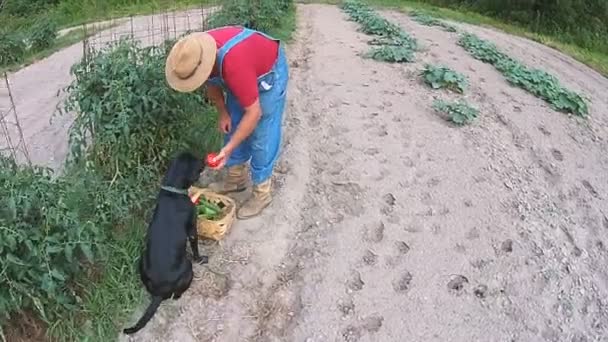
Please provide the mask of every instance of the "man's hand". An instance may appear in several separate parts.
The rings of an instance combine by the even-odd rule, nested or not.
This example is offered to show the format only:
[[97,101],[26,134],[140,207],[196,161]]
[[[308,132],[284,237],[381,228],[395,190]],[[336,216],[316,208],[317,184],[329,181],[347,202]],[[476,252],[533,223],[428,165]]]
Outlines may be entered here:
[[231,119],[228,113],[226,112],[221,112],[219,115],[218,127],[219,131],[225,134],[229,133],[231,129]]
[[218,162],[216,167],[212,167],[213,170],[220,170],[224,167],[232,152],[228,147],[223,147],[214,159],[213,161],[214,163]]

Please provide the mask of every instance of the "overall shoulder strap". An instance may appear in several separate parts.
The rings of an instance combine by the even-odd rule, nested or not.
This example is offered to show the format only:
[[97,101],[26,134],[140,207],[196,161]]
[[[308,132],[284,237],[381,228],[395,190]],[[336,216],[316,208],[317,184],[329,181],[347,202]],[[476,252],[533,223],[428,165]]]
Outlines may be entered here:
[[218,58],[219,77],[222,78],[223,67],[223,63],[225,55],[235,46],[242,41],[249,37],[257,31],[255,31],[247,28],[243,28],[243,30],[229,40],[219,49],[217,58]]

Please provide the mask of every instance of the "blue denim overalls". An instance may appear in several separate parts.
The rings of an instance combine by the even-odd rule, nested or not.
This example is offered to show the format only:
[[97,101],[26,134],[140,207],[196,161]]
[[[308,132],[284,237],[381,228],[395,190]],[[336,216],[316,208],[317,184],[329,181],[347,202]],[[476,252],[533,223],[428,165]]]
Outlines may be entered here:
[[[271,70],[257,79],[259,97],[262,113],[257,125],[253,132],[234,150],[226,163],[226,167],[242,164],[251,159],[251,175],[253,184],[259,184],[265,181],[272,175],[272,171],[280,151],[282,124],[282,118],[285,104],[288,81],[288,65],[282,43],[279,48],[277,59]],[[240,105],[235,97],[225,84],[222,75],[223,60],[229,50],[251,35],[257,33],[280,43],[280,40],[271,37],[261,32],[245,28],[224,44],[217,52],[217,63],[219,72],[218,76],[208,79],[207,83],[222,87],[225,93],[226,107],[231,119],[231,131],[224,138],[224,145],[228,142],[241,120],[244,113],[244,109]]]

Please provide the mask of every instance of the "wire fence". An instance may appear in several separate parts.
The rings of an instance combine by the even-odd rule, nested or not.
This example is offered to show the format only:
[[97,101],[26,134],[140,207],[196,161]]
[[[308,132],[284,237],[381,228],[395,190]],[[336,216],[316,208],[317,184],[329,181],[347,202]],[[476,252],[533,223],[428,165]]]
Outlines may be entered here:
[[[24,162],[31,166],[31,162],[20,123],[18,119],[14,98],[7,73],[3,71],[0,81],[0,156],[10,159],[15,162],[20,163]],[[6,5],[6,1],[0,0],[0,11]]]
[[19,164],[27,164],[31,166],[31,161],[25,140],[23,134],[23,130],[20,123],[9,79],[7,74],[3,72],[0,84],[0,155],[10,159]]
[[[63,29],[58,32],[58,38],[74,32],[82,35],[80,58],[86,59],[92,49],[100,50],[122,39],[139,41],[142,46],[158,45],[169,39],[175,39],[185,33],[195,31],[203,31],[209,29],[209,20],[212,15],[221,8],[222,0],[210,0],[190,1],[191,6],[184,8],[183,1],[173,0],[164,0],[157,3],[155,8],[148,8],[148,14],[123,17],[117,16],[104,20]],[[44,157],[44,143],[30,140],[42,140],[39,134],[35,134],[27,130],[24,139],[24,131],[20,121],[30,121],[31,117],[35,115],[41,119],[52,116],[50,112],[46,113],[50,107],[44,107],[44,113],[32,112],[29,107],[24,113],[19,113],[19,107],[25,107],[27,99],[23,89],[11,85],[11,78],[19,77],[13,74],[1,74],[0,79],[0,155],[11,159],[20,164],[38,164]],[[32,155],[28,148],[32,144],[36,146]],[[102,10],[100,10],[93,16],[102,17]],[[47,99],[41,103],[50,103],[52,99]],[[70,70],[60,71],[67,74]],[[68,76],[61,74],[61,79]],[[49,73],[57,73],[57,69]],[[45,86],[42,79],[41,86]]]
[[205,1],[200,8],[195,8],[186,10],[168,9],[161,9],[156,13],[143,16],[131,16],[127,18],[121,18],[109,20],[99,23],[87,25],[82,25],[82,30],[86,39],[83,39],[84,48],[94,48],[98,49],[121,39],[130,39],[140,41],[143,46],[157,45],[168,39],[174,39],[186,32],[195,31],[203,31],[208,29],[208,20],[213,13],[219,8],[219,1],[213,2]]

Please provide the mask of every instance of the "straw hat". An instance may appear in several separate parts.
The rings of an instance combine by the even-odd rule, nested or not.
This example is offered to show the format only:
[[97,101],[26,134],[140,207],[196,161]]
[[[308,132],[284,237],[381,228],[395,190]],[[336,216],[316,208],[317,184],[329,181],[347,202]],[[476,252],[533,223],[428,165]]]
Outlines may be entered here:
[[177,91],[184,92],[190,92],[195,90],[201,86],[208,78],[214,66],[216,58],[217,47],[216,42],[208,33],[200,32],[196,32],[183,37],[174,44],[166,60],[165,72],[167,81],[170,86]]

